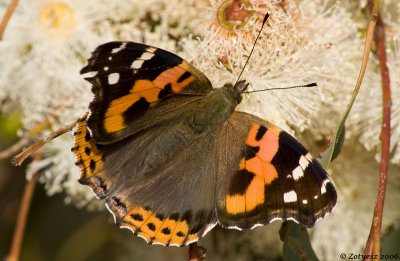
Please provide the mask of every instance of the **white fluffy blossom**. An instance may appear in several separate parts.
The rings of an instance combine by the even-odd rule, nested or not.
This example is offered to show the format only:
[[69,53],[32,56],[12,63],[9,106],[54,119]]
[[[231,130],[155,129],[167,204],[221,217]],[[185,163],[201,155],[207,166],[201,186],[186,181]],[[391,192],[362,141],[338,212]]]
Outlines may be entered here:
[[[214,6],[214,20],[204,37],[199,42],[199,46],[195,48],[191,40],[186,46],[195,65],[199,67],[210,79],[215,87],[220,87],[227,82],[235,82],[242,69],[261,26],[261,22],[266,12],[270,12],[270,17],[266,24],[252,56],[243,74],[242,79],[246,79],[251,85],[249,90],[261,90],[271,88],[276,88],[316,82],[320,86],[316,88],[269,91],[247,94],[239,109],[255,114],[272,122],[288,131],[292,130],[291,125],[301,130],[307,129],[310,125],[310,120],[318,116],[321,110],[325,109],[323,105],[332,101],[332,95],[339,86],[352,83],[354,77],[349,73],[356,72],[356,68],[352,62],[360,57],[360,51],[362,44],[358,36],[356,24],[351,20],[353,15],[340,6],[328,6],[328,0],[317,3],[306,1],[299,3],[287,3],[283,4],[278,1],[263,2],[255,1],[248,11],[252,13],[248,22],[241,27],[232,31],[224,29],[217,17],[220,6]],[[330,119],[317,119],[326,122]]]

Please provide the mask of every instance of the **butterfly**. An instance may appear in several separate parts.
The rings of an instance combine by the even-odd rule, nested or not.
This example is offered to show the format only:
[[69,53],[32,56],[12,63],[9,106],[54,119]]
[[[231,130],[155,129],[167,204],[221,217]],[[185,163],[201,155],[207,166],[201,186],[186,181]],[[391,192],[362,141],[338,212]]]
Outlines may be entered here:
[[85,79],[91,83],[94,97],[89,106],[89,112],[77,122],[73,151],[76,155],[81,174],[79,182],[90,187],[99,199],[105,199],[106,206],[113,215],[115,222],[119,227],[128,229],[151,244],[159,244],[167,246],[184,246],[197,241],[218,224],[224,228],[244,230],[267,224],[276,220],[292,220],[310,228],[333,209],[337,200],[336,190],[328,175],[311,154],[292,136],[270,123],[253,115],[235,110],[248,86],[246,80],[214,89],[207,77],[192,65],[176,55],[158,48],[133,42],[110,42],[97,47],[80,73],[89,75]]

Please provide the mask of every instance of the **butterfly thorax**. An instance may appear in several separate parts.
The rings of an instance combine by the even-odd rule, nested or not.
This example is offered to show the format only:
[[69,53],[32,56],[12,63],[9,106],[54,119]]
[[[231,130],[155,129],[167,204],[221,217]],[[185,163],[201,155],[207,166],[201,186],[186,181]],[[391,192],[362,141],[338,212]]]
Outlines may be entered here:
[[215,89],[211,91],[205,96],[201,100],[197,108],[195,109],[193,117],[193,124],[192,126],[196,133],[206,133],[210,130],[215,130],[216,126],[220,126],[228,120],[238,104],[241,100],[241,95],[235,92],[231,86],[225,85],[224,87]]

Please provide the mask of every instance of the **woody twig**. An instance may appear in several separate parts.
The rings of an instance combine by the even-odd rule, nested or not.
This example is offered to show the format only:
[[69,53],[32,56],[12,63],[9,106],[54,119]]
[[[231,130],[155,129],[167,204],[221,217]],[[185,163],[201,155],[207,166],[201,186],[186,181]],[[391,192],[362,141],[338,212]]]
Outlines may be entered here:
[[386,44],[385,33],[385,25],[381,17],[378,16],[377,24],[374,35],[374,39],[376,44],[376,52],[380,65],[382,88],[382,103],[383,109],[381,133],[380,140],[381,138],[381,159],[379,177],[377,198],[370,232],[364,252],[365,256],[364,260],[370,260],[372,255],[380,256],[380,242],[383,211],[388,173],[389,163],[391,128],[391,94],[389,70],[387,64]]
[[[20,257],[20,252],[23,239],[28,216],[34,190],[37,178],[37,173],[34,173],[31,179],[25,185],[21,203],[18,214],[16,226],[15,228],[11,246],[9,253],[6,259],[8,261],[18,261]],[[34,159],[35,161],[40,159],[38,155]]]
[[1,22],[0,23],[0,40],[4,39],[3,38],[4,33],[10,19],[18,4],[19,0],[13,0],[8,7],[5,13]]
[[70,131],[75,127],[76,123],[77,122],[74,122],[70,124],[54,132],[53,132],[44,138],[39,140],[14,157],[12,160],[12,164],[16,166],[20,166],[26,158],[27,158],[43,146],[55,138],[65,133]]

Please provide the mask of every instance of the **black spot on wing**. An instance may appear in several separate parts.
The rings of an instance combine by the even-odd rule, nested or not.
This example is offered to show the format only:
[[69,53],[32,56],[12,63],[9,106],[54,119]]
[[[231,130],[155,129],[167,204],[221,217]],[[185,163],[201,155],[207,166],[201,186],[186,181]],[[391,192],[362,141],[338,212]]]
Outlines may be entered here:
[[164,227],[166,228],[163,228],[161,232],[166,235],[168,235],[172,232],[171,231],[168,227]]
[[179,57],[175,55],[164,50],[159,49],[157,48],[154,53],[154,55],[151,59],[147,60],[144,61],[141,68],[139,69],[140,73],[140,78],[143,79],[153,80],[155,79],[162,73],[167,69],[179,65],[183,60]]
[[181,221],[185,220],[187,223],[190,223],[192,219],[192,211],[188,210],[190,211],[186,211],[182,216]]
[[91,137],[90,133],[88,131],[85,135],[85,139],[86,143],[88,141],[90,141]]
[[261,125],[258,130],[255,138],[257,142],[258,141],[261,140],[265,133],[266,133],[267,129],[268,128],[263,125]]
[[178,83],[182,82],[191,76],[191,73],[187,71],[179,77],[177,81]]
[[173,93],[172,89],[172,85],[169,83],[159,92],[158,97],[160,99],[164,98],[172,94]]
[[96,162],[94,160],[90,160],[90,162],[89,166],[91,171],[94,171],[96,167]]
[[124,120],[127,122],[133,121],[135,119],[139,116],[140,116],[146,111],[147,111],[150,106],[150,103],[143,97],[142,97],[130,107],[123,113]]
[[190,234],[196,234],[202,230],[204,226],[204,224],[199,223],[201,224],[196,224],[195,226],[190,228],[189,233]]
[[156,229],[156,227],[154,223],[148,223],[147,226],[151,231],[155,231]]
[[172,220],[177,221],[179,220],[180,214],[178,213],[174,213],[170,214],[168,218]]
[[255,157],[258,152],[259,152],[260,148],[259,146],[254,147],[250,146],[246,146],[245,155],[245,160],[247,160]]
[[144,220],[142,215],[138,213],[134,213],[136,214],[132,214],[130,215],[132,219],[136,220],[137,221],[143,221]]
[[164,215],[159,213],[157,213],[156,216],[156,218],[160,220],[164,220]]
[[271,162],[276,169],[279,175],[287,175],[292,173],[292,172],[299,164],[300,157],[307,154],[308,152],[304,147],[291,136],[287,132],[281,131],[279,135],[279,147],[277,152]]
[[245,169],[236,172],[232,179],[230,183],[229,189],[228,191],[229,195],[241,195],[245,194],[246,190],[251,183],[255,175]]

